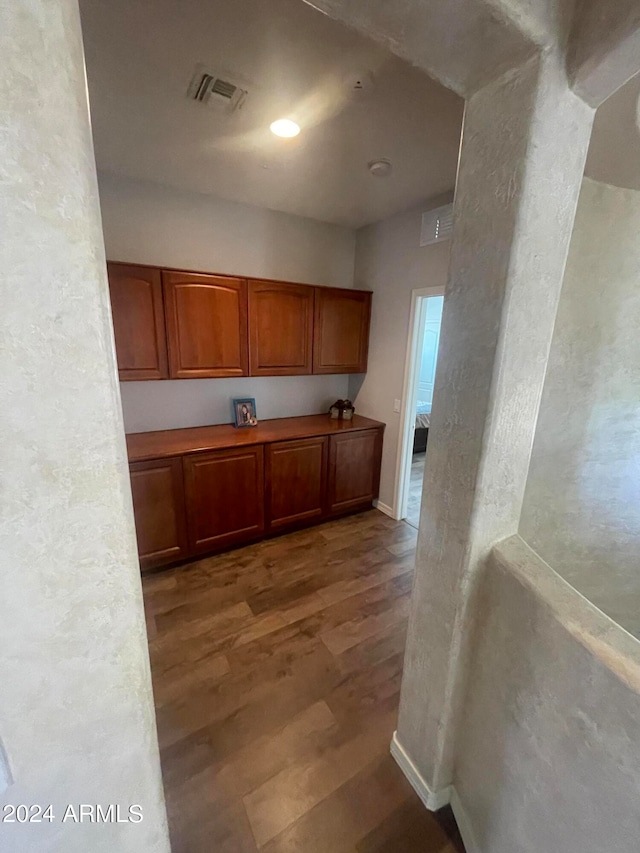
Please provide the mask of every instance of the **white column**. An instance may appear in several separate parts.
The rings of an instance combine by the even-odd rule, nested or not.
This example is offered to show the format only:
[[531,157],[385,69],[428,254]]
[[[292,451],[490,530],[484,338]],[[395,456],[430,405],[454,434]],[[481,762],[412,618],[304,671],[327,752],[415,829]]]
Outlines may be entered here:
[[455,206],[455,221],[449,282],[446,293],[418,545],[416,578],[406,655],[397,741],[434,793],[443,792],[452,781],[455,732],[462,706],[473,593],[492,543],[517,532],[539,402],[594,111],[568,89],[562,62],[549,55],[534,59],[479,91],[467,103]]
[[[3,753],[1,804],[52,806],[52,822],[0,824],[0,849],[15,853],[57,850],[67,853],[143,853],[168,850],[146,640],[106,278],[77,0],[0,0],[0,394],[0,749]],[[133,803],[143,807],[141,823],[62,823],[65,806],[120,804],[122,820]]]

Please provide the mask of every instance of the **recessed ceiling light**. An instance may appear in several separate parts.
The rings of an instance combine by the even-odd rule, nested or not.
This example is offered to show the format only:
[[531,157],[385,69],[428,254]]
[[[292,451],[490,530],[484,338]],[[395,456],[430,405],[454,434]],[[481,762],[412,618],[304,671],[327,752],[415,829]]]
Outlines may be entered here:
[[392,170],[392,164],[388,159],[384,158],[381,159],[368,162],[368,167],[371,174],[377,177],[385,177],[391,174]]
[[280,137],[285,138],[291,138],[297,136],[300,132],[300,126],[291,119],[284,118],[274,121],[270,126],[271,132]]

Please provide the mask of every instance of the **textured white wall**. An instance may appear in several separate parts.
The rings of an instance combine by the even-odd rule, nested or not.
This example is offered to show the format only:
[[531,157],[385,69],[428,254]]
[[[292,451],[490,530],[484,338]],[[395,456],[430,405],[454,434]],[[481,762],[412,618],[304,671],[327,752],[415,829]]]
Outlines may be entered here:
[[487,86],[467,101],[456,193],[454,228],[449,276],[446,289],[417,548],[416,565],[397,733],[399,742],[436,793],[451,783],[452,756],[461,719],[460,712],[469,655],[473,592],[483,572],[484,558],[494,542],[517,532],[546,365],[594,112],[567,90],[564,66],[560,57],[546,54]]
[[640,42],[640,7],[636,0],[584,0],[576,4],[561,4],[569,9],[574,8],[573,20],[567,54],[569,75],[574,91],[588,103],[597,106],[608,98],[631,77],[639,72]]
[[544,563],[516,536],[500,544],[489,560],[482,582],[482,593],[474,600],[477,621],[464,716],[457,745],[454,783],[464,814],[468,853],[629,853],[637,850],[640,833],[640,750],[640,645],[587,602]]
[[358,413],[386,422],[381,474],[380,501],[390,507],[394,504],[396,457],[399,437],[400,415],[392,410],[394,399],[402,397],[405,361],[410,318],[411,293],[413,289],[435,286],[445,287],[447,278],[450,242],[446,241],[425,247],[419,245],[422,212],[434,206],[426,204],[418,209],[397,215],[359,230],[356,237],[355,287],[373,290],[372,315],[368,371],[365,377],[352,377],[349,390]]
[[[342,287],[353,287],[355,232],[350,229],[202,195],[174,190],[160,185],[102,174],[99,179],[103,226],[107,257],[114,260]],[[235,380],[193,380],[120,383],[126,432],[229,422],[231,397],[256,396],[259,418],[315,414],[348,393],[347,375],[319,377],[264,377]]]
[[[86,93],[80,26],[76,0],[31,0],[27,3],[3,3],[0,12],[0,136],[2,140],[0,208],[0,339],[0,491],[2,495],[0,522],[0,766],[0,789],[0,814],[5,804],[52,806],[52,821],[0,824],[0,850],[7,853],[108,853],[165,853],[169,848],[161,780],[141,588],[121,414]],[[65,808],[69,804],[120,805],[125,820],[131,804],[141,804],[144,818],[140,823],[63,823]]]
[[592,601],[630,631],[640,636],[640,374],[640,192],[616,188],[584,179],[558,311],[536,433],[519,532],[544,559]]
[[314,0],[315,5],[392,48],[469,97],[465,114],[463,147],[457,185],[456,228],[447,293],[423,504],[397,736],[418,773],[437,796],[455,779],[479,842],[473,853],[596,853],[601,850],[624,853],[638,848],[638,656],[619,657],[602,623],[584,631],[580,613],[569,607],[552,619],[555,591],[533,605],[512,589],[502,590],[489,579],[481,631],[472,632],[478,597],[492,544],[517,531],[549,349],[592,120],[591,112],[568,88],[564,50],[570,16],[587,24],[573,39],[573,72],[582,78],[581,91],[605,97],[637,70],[638,4],[632,0],[580,3],[527,0],[499,0],[491,5],[490,34],[500,42],[499,26],[529,37],[522,53],[511,39],[508,57],[487,44],[486,3],[410,3],[387,0]]

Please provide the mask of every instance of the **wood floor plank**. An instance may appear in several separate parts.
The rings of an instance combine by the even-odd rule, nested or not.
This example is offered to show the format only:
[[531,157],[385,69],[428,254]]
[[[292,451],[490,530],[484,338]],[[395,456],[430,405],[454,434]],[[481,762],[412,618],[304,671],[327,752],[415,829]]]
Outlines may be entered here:
[[230,665],[227,657],[222,654],[215,654],[195,662],[187,661],[174,667],[161,678],[155,677],[154,682],[154,697],[157,705],[163,705],[178,699],[187,693],[191,687],[216,683],[230,672]]
[[393,624],[388,631],[370,637],[339,655],[336,659],[341,673],[345,674],[362,672],[366,672],[376,665],[391,657],[403,658],[406,640],[406,624],[400,626]]
[[241,802],[235,802],[224,810],[201,815],[197,821],[190,820],[182,808],[168,809],[172,853],[228,853],[257,853],[257,849],[247,817]]
[[320,634],[321,639],[332,653],[337,656],[365,640],[377,635],[393,626],[399,622],[405,622],[409,615],[410,597],[408,593],[395,602],[393,606],[379,613],[368,615],[363,618],[359,616],[325,632]]
[[160,603],[156,598],[155,615],[157,627],[160,632],[176,627],[209,618],[211,614],[219,612],[223,608],[243,603],[246,599],[241,588],[236,584],[230,584],[221,586],[212,585],[208,590],[192,590],[188,588],[182,590],[180,594],[174,593],[174,603],[172,607],[167,596],[163,596]]
[[[355,619],[362,620],[393,610],[396,599],[406,597],[411,583],[411,575],[407,574],[374,586],[358,594],[330,605],[320,611],[316,611],[311,614],[267,633],[242,648],[238,643],[226,652],[233,668],[235,664],[246,665],[257,656],[266,662],[270,657],[282,654],[288,657],[306,653],[309,648],[317,648],[316,640],[320,635]],[[405,625],[397,623],[393,613],[387,620],[396,630],[403,631]],[[278,611],[284,620],[288,621],[286,611]],[[377,626],[381,632],[384,627],[382,623]]]
[[284,626],[286,622],[279,613],[263,613],[259,617],[255,617],[246,601],[227,608],[216,616],[205,617],[176,626],[160,634],[156,621],[157,636],[150,642],[150,652],[152,663],[158,669],[166,672],[189,661],[194,664],[206,657],[249,643]]
[[207,654],[219,649],[226,638],[233,635],[240,629],[249,625],[253,620],[253,614],[246,600],[210,613],[199,619],[173,623],[161,630],[156,617],[157,636],[150,644],[150,654],[157,671],[161,668],[165,671],[176,665],[182,665],[186,659],[196,660],[203,656],[199,654],[193,655],[192,651],[200,651],[208,639]]
[[350,577],[344,577],[318,590],[318,595],[326,605],[338,602],[367,590],[405,574],[413,575],[413,560],[395,560],[389,561],[388,557],[380,566],[372,566],[369,571]]
[[359,717],[368,712],[370,708],[380,706],[388,700],[395,702],[399,694],[402,674],[403,654],[397,654],[368,669],[349,674],[336,684],[326,700],[334,713],[342,718],[353,716]]
[[434,815],[428,812],[412,798],[404,802],[370,830],[368,834],[356,844],[356,853],[386,853],[391,850],[395,853],[419,853],[426,850],[441,853],[459,853],[464,850],[457,829],[448,814],[440,814]]
[[452,853],[461,850],[455,824],[427,813],[389,755],[389,743],[396,724],[408,610],[413,574],[416,531],[374,510],[207,558],[143,578],[161,759],[173,853],[404,853]]
[[[389,754],[382,756],[377,756],[363,768],[293,824],[260,849],[267,853],[354,853],[359,841],[365,838],[399,806],[413,795]],[[387,849],[389,853],[399,853],[392,840]],[[419,848],[426,853],[434,853],[438,848]]]
[[345,739],[340,732],[336,743],[329,744],[320,757],[299,763],[280,772],[243,799],[247,813],[257,844],[261,847],[298,819],[368,764],[372,754],[379,754],[389,742],[397,717],[395,710],[376,719],[375,724]]
[[171,786],[170,798],[186,804],[195,821],[203,813],[229,805],[245,796],[268,780],[306,756],[316,754],[323,746],[329,734],[338,730],[338,722],[325,702],[321,700],[307,707],[289,719],[285,725],[254,740],[233,752],[226,758],[208,763],[200,773],[187,779],[183,784]]
[[161,750],[206,730],[222,746],[228,747],[230,732],[250,733],[272,719],[274,727],[284,715],[297,713],[300,709],[330,693],[340,679],[338,667],[330,653],[319,641],[315,641],[315,648],[311,653],[284,663],[281,657],[239,668],[231,665],[231,671],[223,680],[212,684],[199,684],[177,700],[167,705],[157,705],[156,712]]

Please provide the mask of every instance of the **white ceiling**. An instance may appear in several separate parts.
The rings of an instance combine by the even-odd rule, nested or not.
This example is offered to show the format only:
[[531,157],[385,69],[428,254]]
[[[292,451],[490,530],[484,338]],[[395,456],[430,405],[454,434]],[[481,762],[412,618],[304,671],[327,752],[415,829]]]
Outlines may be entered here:
[[602,104],[596,113],[585,172],[591,178],[617,186],[640,190],[640,75],[637,75]]
[[[408,208],[453,188],[464,101],[414,68],[298,0],[81,0],[81,7],[96,156],[99,169],[356,228]],[[198,62],[250,90],[243,108],[231,117],[187,99],[186,90]],[[271,121],[284,115],[296,118],[304,129],[296,140],[279,140],[267,130]],[[376,158],[389,158],[394,170],[388,178],[371,177],[366,164]],[[371,86],[360,95],[353,91],[353,81],[363,76],[371,78]]]

